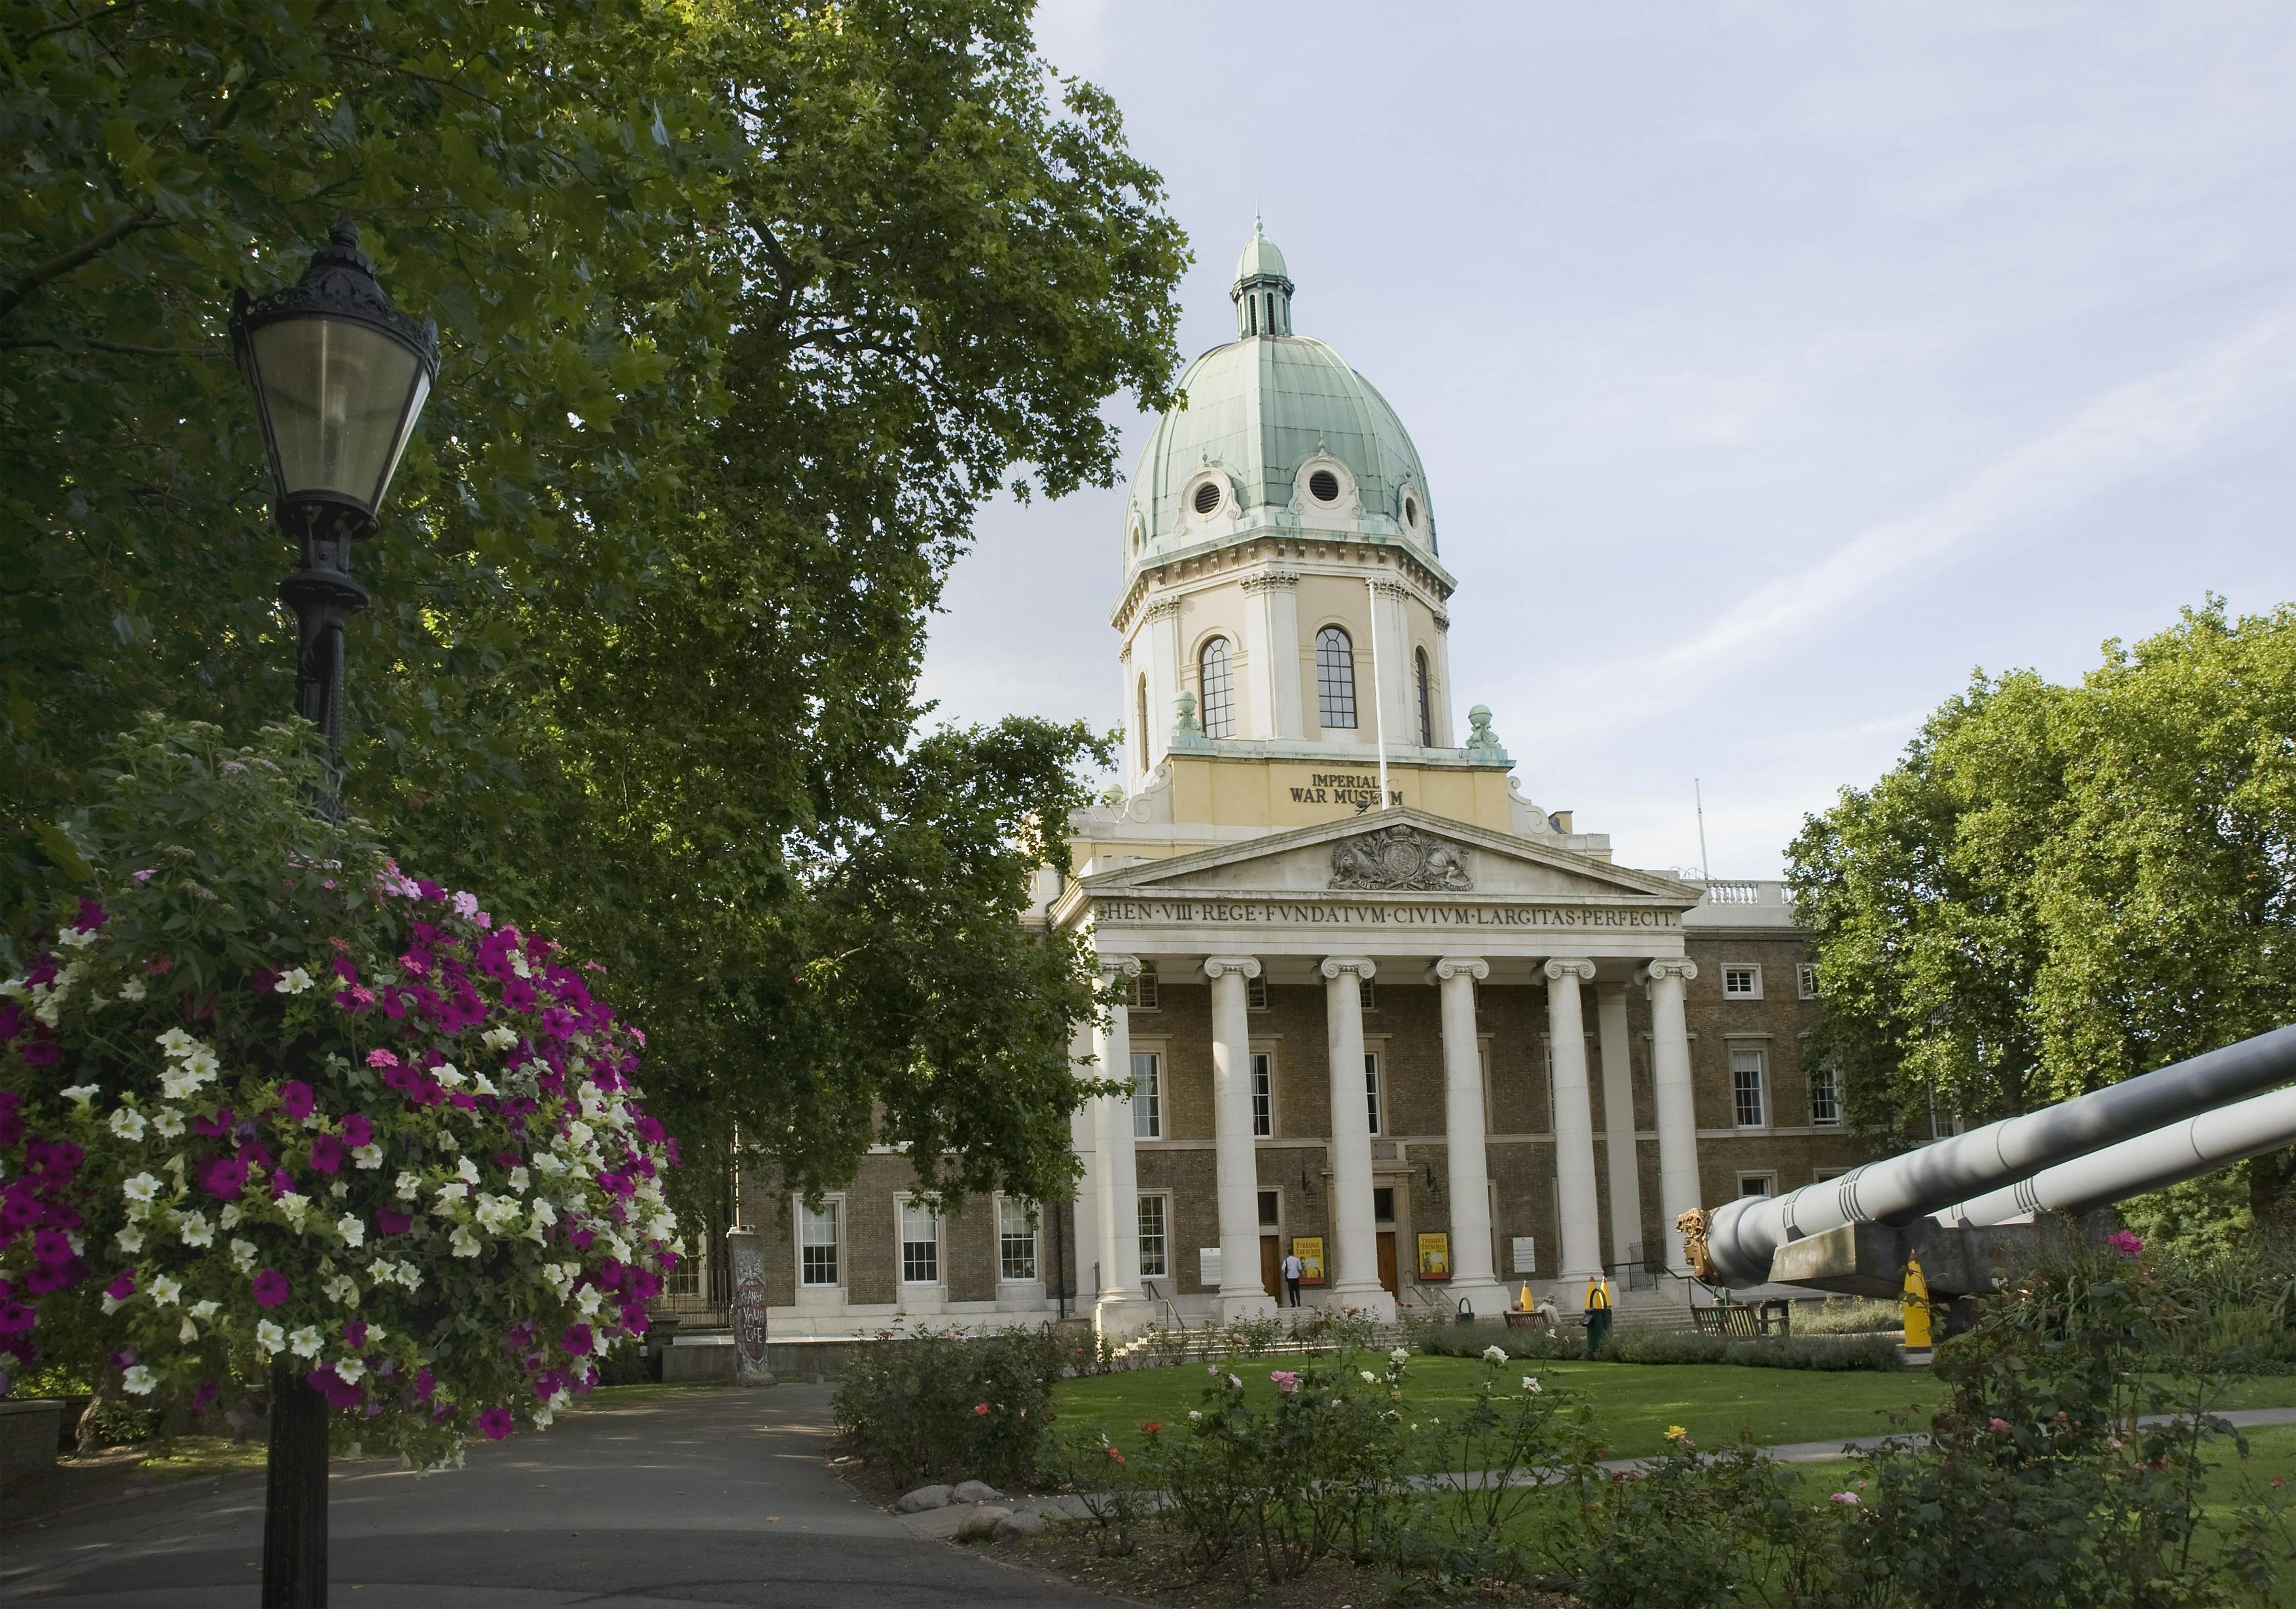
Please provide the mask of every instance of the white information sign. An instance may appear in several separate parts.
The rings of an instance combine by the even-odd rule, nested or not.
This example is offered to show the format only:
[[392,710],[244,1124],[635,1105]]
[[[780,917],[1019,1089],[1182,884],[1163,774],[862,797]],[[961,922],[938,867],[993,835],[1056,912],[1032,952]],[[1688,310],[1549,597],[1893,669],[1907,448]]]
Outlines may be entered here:
[[1220,1247],[1206,1247],[1199,1249],[1200,1282],[1208,1288],[1218,1288],[1222,1279],[1222,1252]]
[[1534,1236],[1514,1236],[1511,1238],[1513,1272],[1529,1276],[1536,1272],[1536,1248]]

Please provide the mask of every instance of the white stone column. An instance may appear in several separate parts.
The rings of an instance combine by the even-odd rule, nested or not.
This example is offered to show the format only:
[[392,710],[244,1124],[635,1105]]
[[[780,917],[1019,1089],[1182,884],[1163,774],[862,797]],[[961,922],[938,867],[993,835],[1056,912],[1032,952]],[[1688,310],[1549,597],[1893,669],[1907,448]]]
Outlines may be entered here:
[[1379,1280],[1360,983],[1375,976],[1375,964],[1365,957],[1328,957],[1319,968],[1326,981],[1327,1027],[1332,1123],[1331,1246],[1327,1248],[1327,1287],[1332,1305],[1365,1309],[1387,1320],[1395,1317],[1395,1302]]
[[1556,1305],[1573,1311],[1584,1304],[1586,1281],[1602,1267],[1590,1096],[1580,986],[1595,976],[1593,962],[1581,958],[1554,958],[1546,962],[1549,1037],[1552,1058],[1557,1180],[1561,1211],[1561,1281]]
[[[1152,1313],[1142,1288],[1139,1265],[1137,1172],[1133,1107],[1129,1094],[1098,1098],[1099,1192],[1095,1210],[1101,1283],[1095,1314],[1096,1326],[1105,1333],[1123,1333],[1147,1324]],[[1102,1076],[1130,1085],[1132,1074],[1128,1010],[1120,991],[1124,980],[1139,975],[1140,963],[1132,956],[1101,956],[1101,975],[1109,996],[1105,1022],[1095,1027],[1093,1048]]]
[[1250,957],[1211,956],[1202,968],[1210,981],[1218,1205],[1222,1274],[1214,1309],[1223,1321],[1272,1312],[1275,1303],[1261,1284],[1257,1161],[1252,1121],[1247,981],[1260,974],[1260,963]]
[[1490,1316],[1507,1306],[1506,1293],[1496,1277],[1490,1220],[1482,1066],[1475,1012],[1475,983],[1488,976],[1488,964],[1479,957],[1445,956],[1436,962],[1429,975],[1439,989],[1445,1080],[1445,1121],[1450,1224],[1451,1280],[1446,1293],[1455,1301],[1467,1300],[1479,1315]]
[[1690,1270],[1677,1223],[1681,1214],[1701,1207],[1702,1188],[1696,1144],[1696,1123],[1685,1004],[1685,983],[1697,975],[1696,964],[1685,957],[1654,959],[1647,968],[1652,1015],[1652,1067],[1660,1157],[1660,1196],[1668,1268],[1686,1275]]
[[[1632,1247],[1643,1239],[1636,1135],[1630,1067],[1627,994],[1624,983],[1603,983],[1596,986],[1598,1043],[1604,1095],[1605,1154],[1611,1214],[1610,1255],[1613,1266],[1622,1269],[1632,1260]],[[1645,1249],[1645,1255],[1655,1261],[1661,1249],[1654,1245]]]
[[1147,605],[1139,641],[1148,645],[1149,720],[1149,755],[1151,769],[1161,762],[1169,751],[1177,695],[1186,685],[1180,658],[1179,603],[1177,600],[1167,599]]
[[1301,697],[1297,603],[1298,574],[1289,571],[1273,571],[1248,577],[1241,583],[1246,598],[1245,645],[1250,662],[1250,738],[1298,738],[1302,735]]
[[[1097,1097],[1083,1102],[1070,1116],[1071,1144],[1082,1164],[1082,1173],[1071,1207],[1075,1247],[1071,1268],[1081,1311],[1089,1312],[1098,1298],[1103,1252],[1100,1236],[1103,1210],[1104,1156],[1102,1118],[1103,1099]],[[1097,1080],[1101,1075],[1096,1056],[1096,1031],[1090,1021],[1079,1021],[1071,1032],[1070,1056],[1073,1071],[1079,1080]]]

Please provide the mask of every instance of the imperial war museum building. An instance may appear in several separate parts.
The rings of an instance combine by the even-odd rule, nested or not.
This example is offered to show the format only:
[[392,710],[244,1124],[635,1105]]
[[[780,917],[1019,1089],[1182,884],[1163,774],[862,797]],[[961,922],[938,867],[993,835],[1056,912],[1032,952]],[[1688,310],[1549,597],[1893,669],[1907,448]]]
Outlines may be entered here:
[[1487,709],[1457,709],[1447,653],[1452,576],[1443,565],[1434,493],[1402,420],[1332,347],[1294,329],[1293,283],[1277,247],[1256,229],[1234,278],[1235,338],[1195,359],[1132,474],[1111,620],[1128,719],[1123,796],[1070,818],[1069,873],[1049,880],[1030,918],[1086,937],[1119,1003],[1072,1047],[1080,1074],[1129,1074],[1130,1096],[1091,1101],[1073,1123],[1084,1182],[1059,1208],[986,1198],[939,1216],[909,1195],[914,1175],[897,1151],[870,1155],[849,1186],[812,1209],[762,1178],[746,1181],[742,1217],[760,1230],[768,1318],[775,1339],[866,1335],[902,1320],[988,1326],[1080,1312],[1108,1331],[1254,1315],[1283,1300],[1283,1258],[1301,1257],[1304,1301],[1393,1315],[1399,1306],[1506,1307],[1523,1286],[1574,1309],[1590,1275],[1680,1292],[1677,1215],[1693,1207],[1836,1175],[1861,1160],[1833,1075],[1804,1056],[1816,988],[1780,884],[1693,881],[1614,864],[1608,838],[1524,797]]

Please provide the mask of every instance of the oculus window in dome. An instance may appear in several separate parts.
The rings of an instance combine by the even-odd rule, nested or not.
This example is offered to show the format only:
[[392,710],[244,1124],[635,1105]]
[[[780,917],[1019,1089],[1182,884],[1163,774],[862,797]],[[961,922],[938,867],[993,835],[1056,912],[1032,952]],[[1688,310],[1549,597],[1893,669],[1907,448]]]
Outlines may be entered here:
[[[1180,550],[1245,541],[1267,529],[1310,529],[1374,539],[1399,539],[1431,563],[1439,552],[1425,472],[1409,433],[1385,398],[1329,344],[1293,329],[1294,285],[1283,253],[1258,225],[1239,259],[1232,291],[1237,336],[1188,364],[1177,383],[1185,400],[1159,419],[1136,465],[1128,491],[1128,528],[1137,533],[1126,555],[1133,568],[1156,564]],[[1202,522],[1225,503],[1234,524],[1215,529]],[[1206,472],[1215,472],[1234,494],[1229,502]]]

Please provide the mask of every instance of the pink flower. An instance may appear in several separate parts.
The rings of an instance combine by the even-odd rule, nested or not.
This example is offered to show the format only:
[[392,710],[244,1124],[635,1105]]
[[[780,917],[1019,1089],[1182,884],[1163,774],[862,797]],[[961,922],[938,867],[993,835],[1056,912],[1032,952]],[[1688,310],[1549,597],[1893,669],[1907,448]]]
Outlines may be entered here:
[[1299,1390],[1300,1377],[1296,1372],[1279,1370],[1271,1370],[1270,1377],[1283,1394],[1293,1394]]
[[164,974],[173,968],[174,962],[171,953],[162,952],[145,964],[146,974],[156,976]]
[[1988,1428],[1991,1433],[1997,1434],[2008,1433],[2012,1428],[2008,1422],[1996,1416],[1989,1420]]
[[366,1057],[366,1065],[372,1068],[389,1068],[399,1065],[399,1057],[392,1051],[385,1047],[377,1047],[370,1050]]
[[487,1409],[480,1415],[479,1428],[486,1439],[491,1441],[498,1441],[508,1436],[514,1427],[514,1418],[507,1408],[498,1407]]
[[989,1406],[985,1402],[980,1402],[975,1405],[973,1411],[976,1416],[987,1416],[989,1412]]
[[1860,1499],[1855,1493],[1847,1491],[1839,1491],[1831,1495],[1829,1501],[1835,1504],[1849,1506],[1860,1506]]
[[147,868],[135,871],[132,874],[133,880],[139,883],[146,882],[156,874],[156,868]]
[[275,1269],[266,1268],[256,1273],[251,1282],[252,1293],[258,1306],[266,1309],[277,1307],[285,1301],[291,1293],[289,1283],[284,1276]]
[[2134,1259],[2141,1254],[2144,1247],[2144,1240],[2124,1228],[2107,1237],[2105,1244],[2117,1255],[2124,1259]]

